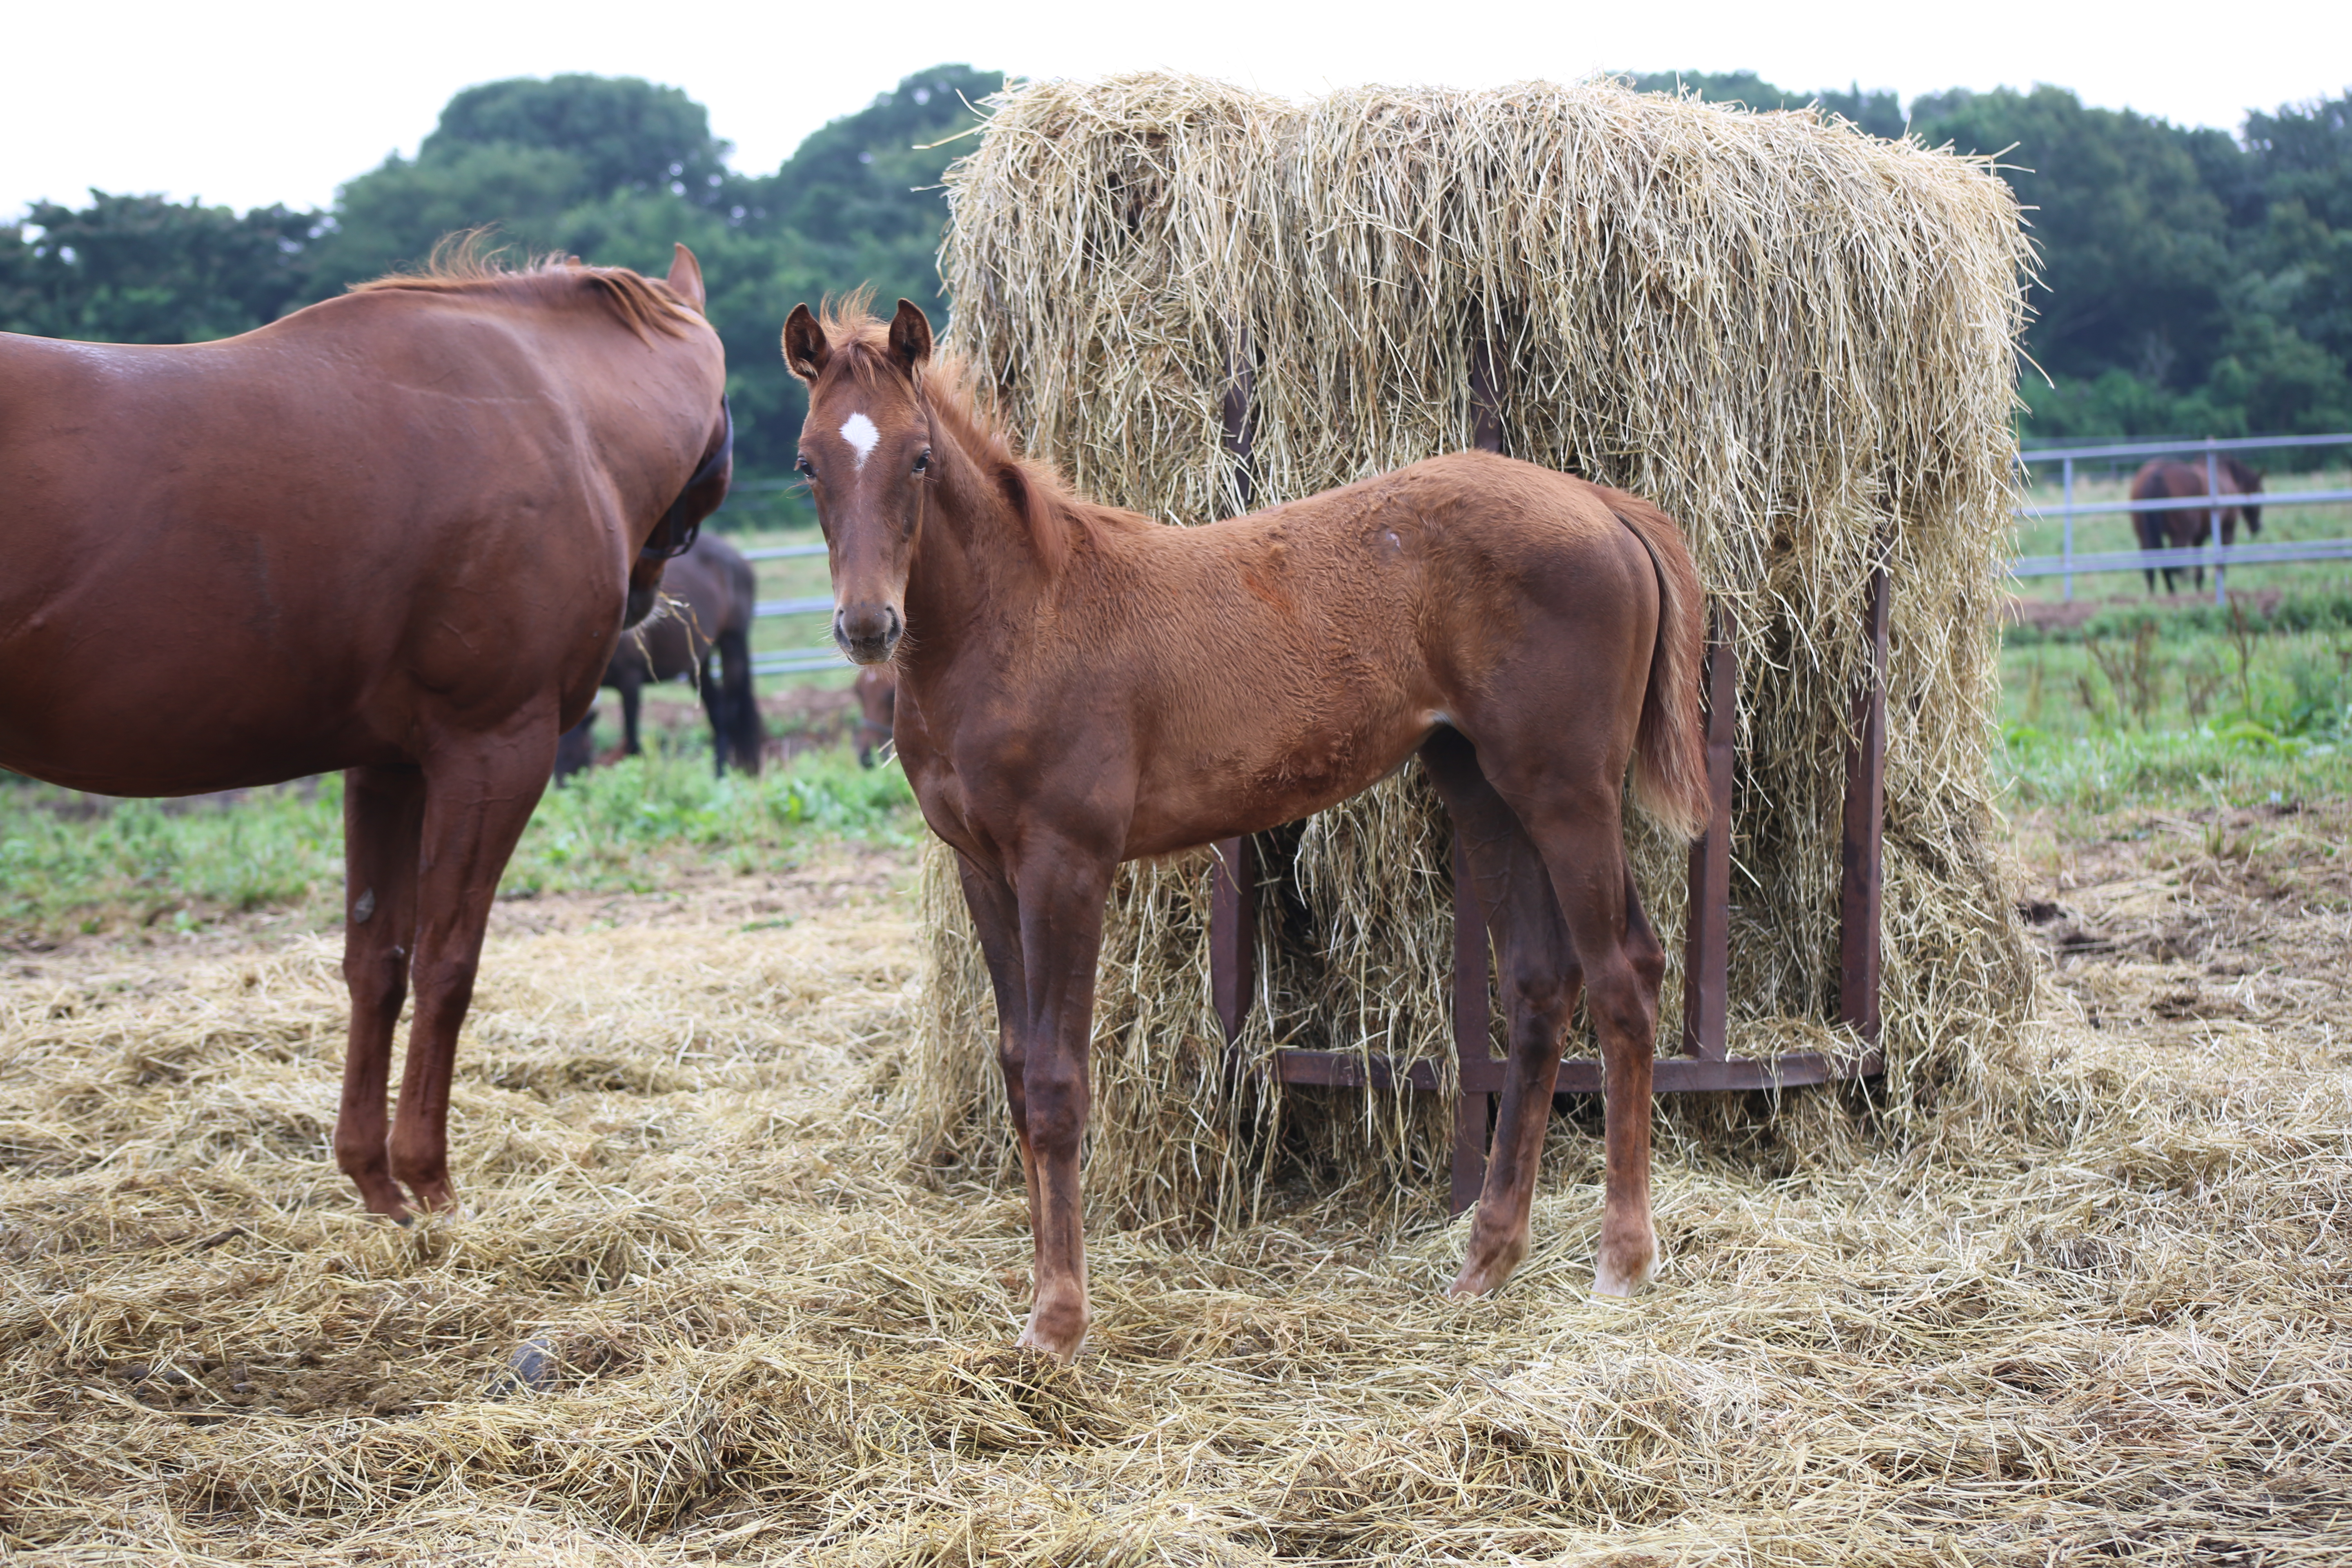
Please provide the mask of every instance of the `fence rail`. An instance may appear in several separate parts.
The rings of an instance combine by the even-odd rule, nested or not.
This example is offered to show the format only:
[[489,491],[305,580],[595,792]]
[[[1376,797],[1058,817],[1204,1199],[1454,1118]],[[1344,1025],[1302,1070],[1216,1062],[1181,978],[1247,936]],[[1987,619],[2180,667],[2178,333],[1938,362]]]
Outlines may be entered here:
[[[2208,438],[2200,441],[2139,443],[2020,451],[2017,461],[2026,469],[2055,463],[2060,466],[2063,500],[2055,506],[2019,505],[2013,514],[2020,518],[2062,520],[2063,550],[2059,555],[2021,557],[2011,565],[2011,575],[2020,578],[2059,576],[2063,598],[2072,599],[2075,574],[2211,567],[2216,604],[2226,602],[2226,569],[2231,566],[2352,558],[2352,540],[2322,540],[2242,545],[2222,543],[2222,512],[2249,503],[2266,509],[2352,501],[2352,489],[2261,493],[2223,502],[2217,474],[2221,454],[2265,449],[2352,446],[2352,433],[2290,437]],[[2167,456],[2202,457],[2208,493],[2198,497],[2078,503],[2073,499],[2076,464],[2084,460]],[[2086,552],[2074,551],[2074,518],[2084,515],[2135,514],[2156,511],[2203,511],[2210,514],[2208,542],[2200,546]]]

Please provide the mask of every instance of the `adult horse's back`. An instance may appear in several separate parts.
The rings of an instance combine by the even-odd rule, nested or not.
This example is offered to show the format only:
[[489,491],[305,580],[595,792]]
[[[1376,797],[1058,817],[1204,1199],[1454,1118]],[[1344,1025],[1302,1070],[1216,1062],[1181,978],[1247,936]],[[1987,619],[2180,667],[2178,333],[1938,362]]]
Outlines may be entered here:
[[[729,473],[722,349],[705,321],[699,269],[682,246],[664,283],[619,269],[559,265],[510,273],[470,264],[376,282],[237,338],[186,347],[93,344],[0,335],[0,765],[78,789],[123,795],[180,795],[347,769],[347,978],[354,1003],[336,1156],[377,1213],[452,1205],[444,1136],[449,1070],[496,883],[549,774],[557,733],[586,707],[621,632],[627,594],[656,585],[664,562],[724,495]],[[416,1005],[397,1122],[387,1138],[384,1100],[392,1032],[413,978]]]

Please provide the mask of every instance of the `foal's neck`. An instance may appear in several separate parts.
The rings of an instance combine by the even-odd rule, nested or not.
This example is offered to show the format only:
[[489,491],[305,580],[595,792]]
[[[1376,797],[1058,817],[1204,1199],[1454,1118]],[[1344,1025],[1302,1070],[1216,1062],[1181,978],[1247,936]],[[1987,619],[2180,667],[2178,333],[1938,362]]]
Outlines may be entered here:
[[955,425],[942,419],[934,423],[932,484],[922,531],[910,559],[906,593],[906,612],[915,666],[943,669],[961,654],[993,658],[987,650],[1019,626],[1053,586],[1053,574],[1028,520],[1005,490],[1003,475],[985,452],[971,451]]

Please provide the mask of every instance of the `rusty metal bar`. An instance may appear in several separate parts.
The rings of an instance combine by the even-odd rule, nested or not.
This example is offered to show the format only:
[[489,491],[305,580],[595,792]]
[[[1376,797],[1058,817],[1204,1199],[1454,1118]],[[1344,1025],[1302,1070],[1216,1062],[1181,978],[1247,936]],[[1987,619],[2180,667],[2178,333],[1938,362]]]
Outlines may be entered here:
[[[1774,1058],[1741,1058],[1716,1060],[1681,1057],[1658,1058],[1654,1069],[1654,1093],[1770,1089],[1847,1079],[1878,1071],[1879,1053],[1872,1051],[1846,1057],[1795,1052]],[[1285,1083],[1323,1087],[1390,1089],[1401,1084],[1426,1093],[1442,1088],[1436,1064],[1426,1060],[1409,1063],[1401,1074],[1391,1058],[1351,1052],[1287,1048],[1276,1053],[1276,1071]],[[1593,1058],[1563,1060],[1553,1086],[1556,1094],[1600,1092],[1603,1087],[1601,1063]],[[1490,1060],[1477,1066],[1472,1076],[1476,1098],[1482,1100],[1500,1090],[1507,1064]],[[1476,1118],[1463,1118],[1456,1126],[1479,1127]],[[1467,1194],[1474,1200],[1478,1188],[1473,1184]]]
[[1890,594],[1888,570],[1883,559],[1872,573],[1866,606],[1867,668],[1861,686],[1853,698],[1853,740],[1848,743],[1841,849],[1839,1022],[1853,1026],[1868,1047],[1878,1045],[1882,1017],[1880,994],[1883,894],[1883,845],[1886,679]]
[[1706,696],[1705,756],[1710,805],[1706,828],[1689,854],[1682,1054],[1690,1058],[1721,1061],[1727,1056],[1728,931],[1730,837],[1738,681],[1736,654],[1717,611],[1701,680]]
[[1215,847],[1216,861],[1213,873],[1209,936],[1213,1004],[1229,1047],[1237,1043],[1255,989],[1257,889],[1253,839],[1245,836],[1218,841]]
[[1493,1093],[1500,1088],[1501,1065],[1493,1061],[1489,1050],[1489,948],[1486,928],[1466,851],[1456,833],[1452,856],[1454,921],[1453,1005],[1454,1034],[1459,1079],[1451,1169],[1451,1212],[1459,1214],[1475,1203],[1484,1182],[1489,1146]]

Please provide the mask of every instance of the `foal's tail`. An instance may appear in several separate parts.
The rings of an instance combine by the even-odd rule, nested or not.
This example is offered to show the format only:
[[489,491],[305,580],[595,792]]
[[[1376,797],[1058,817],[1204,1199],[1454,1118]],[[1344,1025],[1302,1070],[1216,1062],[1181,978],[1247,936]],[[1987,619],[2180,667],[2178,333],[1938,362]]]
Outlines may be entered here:
[[1703,589],[1680,529],[1671,518],[1643,499],[1611,489],[1603,494],[1613,513],[1645,547],[1654,566],[1660,590],[1660,615],[1632,770],[1634,801],[1668,830],[1689,839],[1703,832],[1710,813],[1701,702],[1701,671],[1705,637]]

